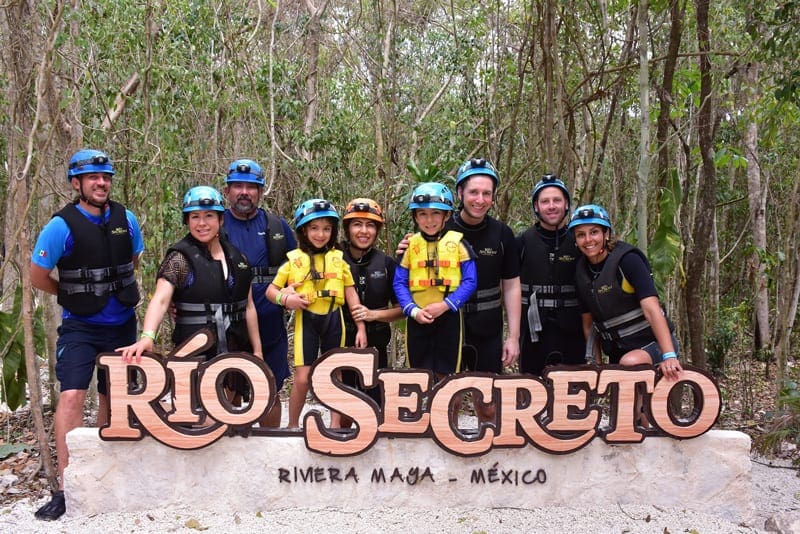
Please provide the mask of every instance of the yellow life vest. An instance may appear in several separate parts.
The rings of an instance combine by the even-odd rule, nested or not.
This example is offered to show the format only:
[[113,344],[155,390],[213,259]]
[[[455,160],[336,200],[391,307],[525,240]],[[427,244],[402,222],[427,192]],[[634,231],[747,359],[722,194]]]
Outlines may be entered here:
[[325,253],[324,260],[324,271],[313,275],[311,271],[311,257],[297,248],[287,253],[290,266],[287,284],[302,283],[294,289],[299,294],[305,295],[310,304],[319,299],[326,298],[333,299],[334,306],[340,306],[345,302],[344,287],[344,263],[342,250],[332,249]]
[[429,242],[419,233],[414,234],[409,241],[408,253],[409,276],[409,288],[411,292],[423,291],[430,287],[437,287],[442,293],[449,293],[460,285],[461,278],[460,257],[460,244],[463,234],[455,231],[449,231],[435,243],[435,254],[433,258],[429,258],[428,250]]

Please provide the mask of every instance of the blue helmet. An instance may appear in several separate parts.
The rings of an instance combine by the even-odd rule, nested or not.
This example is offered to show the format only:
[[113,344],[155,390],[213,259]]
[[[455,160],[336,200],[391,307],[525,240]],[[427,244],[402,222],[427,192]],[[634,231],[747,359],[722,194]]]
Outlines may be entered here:
[[453,195],[447,186],[434,182],[427,182],[418,185],[412,192],[408,206],[408,209],[412,210],[422,208],[428,208],[437,209],[445,211],[453,211],[454,207]]
[[572,229],[578,226],[586,224],[596,224],[607,228],[613,230],[608,212],[601,206],[594,204],[589,204],[578,207],[573,213],[568,228]]
[[492,163],[485,159],[481,158],[474,158],[465,162],[459,167],[456,178],[456,188],[458,188],[464,180],[473,175],[485,175],[491,178],[494,182],[495,188],[499,185],[499,177]]
[[83,149],[76,152],[70,159],[67,174],[67,181],[70,182],[72,178],[83,174],[96,173],[106,173],[113,176],[115,173],[111,159],[107,154],[99,150],[91,149]]
[[209,186],[197,186],[190,189],[184,196],[182,212],[187,213],[194,211],[206,210],[224,212],[224,207],[222,195],[214,188]]
[[238,159],[231,163],[229,167],[225,183],[240,182],[254,183],[260,186],[264,186],[264,174],[260,165],[254,161],[249,159]]
[[340,218],[336,208],[328,201],[324,199],[316,198],[305,201],[300,204],[296,210],[294,216],[294,223],[295,229],[298,229],[307,223],[315,219],[329,217],[334,218],[338,222]]

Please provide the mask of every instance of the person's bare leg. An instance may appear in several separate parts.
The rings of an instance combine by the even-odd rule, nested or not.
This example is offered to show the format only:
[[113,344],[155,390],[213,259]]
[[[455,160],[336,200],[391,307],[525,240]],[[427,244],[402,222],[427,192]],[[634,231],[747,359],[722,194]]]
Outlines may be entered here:
[[295,371],[295,377],[289,401],[289,417],[288,428],[298,428],[300,415],[305,404],[306,395],[308,391],[309,383],[309,366],[296,366]]
[[[56,444],[57,466],[59,490],[53,493],[51,500],[36,511],[35,518],[42,520],[55,520],[65,513],[64,484],[64,472],[69,462],[69,453],[66,441],[66,436],[69,431],[83,425],[83,409],[86,396],[86,390],[68,390],[61,392],[54,419],[54,431]],[[106,412],[107,410],[107,398],[106,400]]]

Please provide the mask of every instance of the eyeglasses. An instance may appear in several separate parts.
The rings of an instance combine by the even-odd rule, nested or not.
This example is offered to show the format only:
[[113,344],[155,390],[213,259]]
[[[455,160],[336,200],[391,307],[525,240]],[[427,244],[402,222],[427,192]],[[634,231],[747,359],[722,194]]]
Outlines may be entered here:
[[69,164],[69,169],[73,169],[85,166],[90,164],[95,165],[103,165],[109,163],[110,160],[108,156],[102,155],[96,155],[89,158],[84,159],[75,161]]
[[423,203],[438,202],[443,203],[449,206],[454,205],[450,199],[436,195],[427,194],[418,194],[412,197],[412,202],[417,203]]
[[252,169],[249,164],[240,163],[234,168],[229,170],[228,175],[236,173],[247,174],[251,174],[259,178],[263,177],[262,172]]

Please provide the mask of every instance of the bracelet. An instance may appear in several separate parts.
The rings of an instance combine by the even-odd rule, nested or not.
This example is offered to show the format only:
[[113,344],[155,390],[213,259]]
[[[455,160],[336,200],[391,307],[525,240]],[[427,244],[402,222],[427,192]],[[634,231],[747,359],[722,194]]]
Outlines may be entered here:
[[412,309],[410,313],[410,317],[415,320],[416,320],[416,317],[420,311],[420,307],[416,307]]
[[277,305],[281,305],[281,302],[283,295],[281,291],[278,291],[275,296],[274,300]]
[[677,358],[677,356],[675,352],[670,351],[662,354],[662,360]]
[[156,334],[154,331],[146,330],[141,332],[141,338],[149,338],[155,342],[156,340]]

